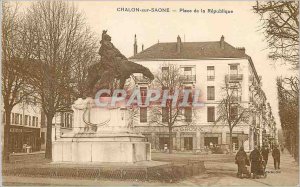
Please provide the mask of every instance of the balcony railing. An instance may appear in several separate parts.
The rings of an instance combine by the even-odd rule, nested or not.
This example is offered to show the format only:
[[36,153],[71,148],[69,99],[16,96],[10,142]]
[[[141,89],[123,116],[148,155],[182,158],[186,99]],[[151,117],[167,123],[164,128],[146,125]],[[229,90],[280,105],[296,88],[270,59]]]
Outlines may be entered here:
[[196,82],[196,75],[180,75],[180,81],[185,82]]
[[226,76],[226,81],[231,82],[238,82],[243,80],[243,74],[229,74],[227,75]]
[[207,76],[207,81],[214,81],[215,80],[215,76]]
[[237,103],[242,101],[242,97],[240,96],[232,96],[231,99],[232,101]]

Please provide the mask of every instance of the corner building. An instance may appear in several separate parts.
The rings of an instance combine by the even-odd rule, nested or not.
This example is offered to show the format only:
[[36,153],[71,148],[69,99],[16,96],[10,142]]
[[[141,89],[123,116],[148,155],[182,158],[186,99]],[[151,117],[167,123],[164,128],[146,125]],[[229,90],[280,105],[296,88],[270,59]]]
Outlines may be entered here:
[[[261,88],[261,82],[251,58],[245,52],[245,48],[236,48],[226,42],[223,35],[218,41],[202,42],[182,42],[180,36],[177,37],[177,42],[163,43],[157,43],[146,49],[142,45],[142,51],[137,52],[137,39],[135,35],[134,46],[134,56],[130,57],[130,60],[149,68],[153,73],[168,70],[168,64],[176,64],[180,69],[183,83],[186,88],[196,89],[200,89],[201,93],[201,99],[205,106],[203,107],[191,110],[197,110],[197,116],[185,120],[194,120],[189,126],[183,126],[174,128],[172,133],[173,141],[173,149],[177,151],[184,151],[203,152],[210,144],[219,145],[229,145],[229,128],[227,124],[218,123],[214,124],[217,117],[217,110],[218,104],[223,97],[221,93],[226,81],[230,84],[238,84],[240,88],[237,94],[237,101],[241,103],[244,107],[252,107],[265,104],[266,100],[265,95],[256,94]],[[246,150],[251,150],[256,145],[262,145],[262,117],[259,111],[251,113],[248,123],[240,124],[233,129],[233,137],[232,139],[235,150],[243,144]],[[139,112],[139,118],[134,126],[134,130],[145,135],[154,150],[160,151],[164,149],[164,145],[169,143],[169,138],[168,128],[160,125],[149,124],[149,108],[142,108]],[[139,74],[135,74],[136,86],[141,89],[148,89],[149,85],[143,81]],[[190,111],[192,116],[195,112]]]

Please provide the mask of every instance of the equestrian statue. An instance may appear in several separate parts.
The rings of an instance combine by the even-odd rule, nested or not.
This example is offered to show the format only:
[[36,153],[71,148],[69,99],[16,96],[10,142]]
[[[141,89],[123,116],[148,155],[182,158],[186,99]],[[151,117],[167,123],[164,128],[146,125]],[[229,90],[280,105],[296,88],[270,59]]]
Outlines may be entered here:
[[155,78],[149,69],[141,65],[128,60],[111,42],[111,37],[107,34],[107,30],[104,30],[102,34],[101,46],[98,53],[101,57],[100,61],[92,65],[88,68],[87,85],[88,86],[87,91],[87,96],[93,97],[98,90],[103,89],[108,89],[113,90],[113,85],[112,85],[115,81],[119,81],[119,87],[114,89],[123,89],[126,81],[134,73],[140,73],[151,81]]

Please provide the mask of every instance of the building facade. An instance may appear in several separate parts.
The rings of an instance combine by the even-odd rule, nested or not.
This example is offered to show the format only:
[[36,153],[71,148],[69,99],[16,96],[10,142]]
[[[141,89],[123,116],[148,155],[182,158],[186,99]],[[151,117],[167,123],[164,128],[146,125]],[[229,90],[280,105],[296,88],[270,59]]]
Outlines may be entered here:
[[[180,75],[186,88],[193,89],[197,89],[201,91],[201,100],[205,106],[191,109],[189,118],[182,121],[189,121],[188,125],[180,124],[172,129],[173,149],[179,151],[202,151],[213,145],[229,145],[229,126],[220,122],[216,123],[218,105],[224,96],[223,93],[224,84],[237,85],[236,99],[242,106],[252,111],[247,123],[238,124],[233,130],[232,135],[232,141],[235,149],[243,145],[246,150],[251,150],[255,145],[263,145],[263,118],[262,109],[266,103],[266,98],[261,88],[261,80],[257,73],[251,58],[245,52],[245,48],[235,48],[226,42],[223,35],[219,41],[205,42],[182,42],[178,35],[177,42],[163,43],[158,43],[138,53],[137,50],[137,40],[135,37],[134,52],[134,56],[130,60],[147,67],[155,74],[163,73],[164,71],[168,71],[168,65],[173,64],[180,68]],[[163,150],[165,145],[169,143],[169,132],[167,127],[150,123],[149,117],[151,112],[149,108],[140,108],[139,117],[134,126],[135,131],[141,133],[146,136],[153,149],[158,150]],[[141,89],[150,89],[150,85],[142,79],[135,78],[136,86]],[[136,74],[135,77],[139,77],[142,75]],[[162,118],[160,123],[164,123]]]
[[[26,151],[26,144],[30,151],[40,151],[42,142],[41,137],[41,109],[39,105],[35,102],[33,97],[30,102],[28,102],[29,98],[27,100],[15,105],[12,111],[11,116],[11,121],[9,131],[9,147],[10,153],[18,153]],[[4,109],[2,107],[2,124],[5,129],[5,122],[6,122]]]

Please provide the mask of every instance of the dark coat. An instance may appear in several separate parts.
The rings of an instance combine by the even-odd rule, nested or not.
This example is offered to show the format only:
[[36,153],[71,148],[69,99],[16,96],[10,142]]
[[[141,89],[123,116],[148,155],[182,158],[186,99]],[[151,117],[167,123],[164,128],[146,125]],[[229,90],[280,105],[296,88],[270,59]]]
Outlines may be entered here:
[[268,148],[263,148],[261,152],[262,155],[264,160],[268,160],[269,150]]
[[251,173],[258,175],[260,175],[262,172],[262,156],[259,150],[256,149],[254,150],[250,153],[251,171]]
[[274,148],[272,152],[272,155],[274,159],[280,159],[280,152],[278,148]]
[[246,165],[249,165],[249,162],[248,157],[245,151],[239,150],[236,155],[235,160],[235,161],[238,166],[238,173],[241,174],[248,174],[247,167],[246,169]]

